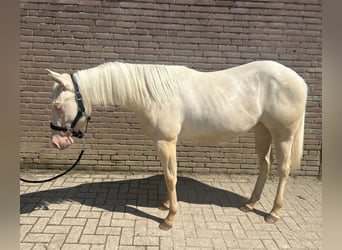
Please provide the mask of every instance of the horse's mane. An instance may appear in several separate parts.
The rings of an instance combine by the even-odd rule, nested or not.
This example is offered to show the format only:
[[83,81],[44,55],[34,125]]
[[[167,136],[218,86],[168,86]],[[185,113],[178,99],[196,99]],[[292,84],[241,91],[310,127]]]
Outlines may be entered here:
[[102,64],[96,67],[79,71],[76,73],[80,86],[81,93],[86,101],[89,100],[93,103],[100,105],[119,105],[129,107],[145,106],[154,103],[162,103],[178,96],[179,96],[179,85],[187,81],[190,71],[187,67],[180,66],[154,65],[148,64],[131,64],[118,62]]

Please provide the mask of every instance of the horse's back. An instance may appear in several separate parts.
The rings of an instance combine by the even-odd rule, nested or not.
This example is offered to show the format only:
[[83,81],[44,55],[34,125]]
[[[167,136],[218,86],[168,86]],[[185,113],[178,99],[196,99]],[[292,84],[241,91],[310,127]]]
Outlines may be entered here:
[[190,139],[194,137],[195,139],[202,138],[208,141],[215,137],[225,139],[233,138],[246,132],[256,125],[259,121],[263,121],[271,126],[277,123],[287,125],[284,123],[295,121],[303,113],[306,100],[306,85],[303,79],[291,69],[272,61],[257,61],[228,69],[209,73],[197,72],[184,85],[181,93],[183,106],[184,118],[181,134],[183,138]]

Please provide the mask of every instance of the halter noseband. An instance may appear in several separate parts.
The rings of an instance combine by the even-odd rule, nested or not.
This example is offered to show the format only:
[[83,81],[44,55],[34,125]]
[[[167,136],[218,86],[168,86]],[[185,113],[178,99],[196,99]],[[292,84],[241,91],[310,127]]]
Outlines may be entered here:
[[[86,115],[85,108],[82,100],[82,96],[79,90],[77,80],[73,74],[71,74],[71,78],[74,86],[75,92],[75,99],[78,107],[78,111],[75,118],[74,119],[71,124],[70,128],[69,128],[65,126],[63,127],[55,125],[51,122],[50,127],[52,130],[65,132],[69,132],[74,136],[78,138],[83,138],[86,131],[87,131],[88,122],[90,118],[91,117]],[[86,127],[84,134],[83,132],[82,131],[74,129],[78,122],[83,116],[86,116]]]

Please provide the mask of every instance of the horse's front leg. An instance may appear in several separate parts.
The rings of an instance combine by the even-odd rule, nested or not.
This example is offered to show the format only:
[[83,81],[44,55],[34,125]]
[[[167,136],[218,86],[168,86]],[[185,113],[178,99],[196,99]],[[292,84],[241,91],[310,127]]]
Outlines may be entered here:
[[161,162],[163,168],[165,181],[167,189],[167,199],[160,208],[164,208],[164,210],[169,209],[169,212],[167,216],[164,220],[160,225],[160,229],[164,230],[168,230],[172,227],[176,212],[177,212],[178,208],[176,189],[177,177],[177,172],[176,149],[176,140],[168,141],[162,140],[156,141],[157,152]]

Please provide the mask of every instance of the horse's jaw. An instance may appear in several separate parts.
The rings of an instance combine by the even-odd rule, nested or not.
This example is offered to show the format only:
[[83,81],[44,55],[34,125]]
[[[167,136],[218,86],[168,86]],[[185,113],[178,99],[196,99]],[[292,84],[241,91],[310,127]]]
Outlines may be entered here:
[[72,144],[74,143],[74,142],[71,136],[62,136],[58,134],[56,134],[52,136],[52,143],[54,147],[60,150],[63,150],[67,148]]

